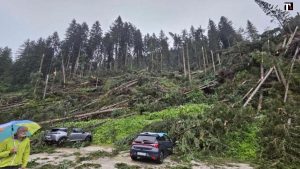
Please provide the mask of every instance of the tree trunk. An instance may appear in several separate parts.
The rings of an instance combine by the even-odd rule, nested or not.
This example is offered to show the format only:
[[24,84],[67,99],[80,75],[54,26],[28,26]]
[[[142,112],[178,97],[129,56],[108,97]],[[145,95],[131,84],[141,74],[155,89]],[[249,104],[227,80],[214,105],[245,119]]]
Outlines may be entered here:
[[209,61],[206,48],[204,48],[204,50],[206,61],[206,65],[209,66]]
[[96,83],[95,87],[97,88],[98,84],[98,75],[96,79]]
[[68,59],[66,68],[67,72],[70,68],[69,66],[71,57],[69,52],[68,57]]
[[151,71],[153,71],[154,67],[154,61],[153,50],[151,53]]
[[46,77],[46,82],[43,95],[43,99],[45,99],[47,88],[49,76],[48,73]]
[[51,87],[51,91],[53,91],[54,83],[55,85],[56,75],[57,74],[56,67],[53,74],[53,81]]
[[[44,54],[43,53],[41,60],[39,69],[39,73],[41,73],[42,69],[43,62],[44,58]],[[39,82],[39,76],[37,80],[38,81],[36,81],[33,93],[34,97],[36,93],[36,89]]]
[[179,71],[181,67],[181,63],[180,59],[181,61],[180,56],[180,49],[177,45],[177,55],[178,67]]
[[271,73],[273,71],[274,67],[273,67],[271,68],[270,68],[266,75],[264,77],[260,82],[256,88],[251,94],[249,98],[247,100],[243,106],[244,107],[246,107],[249,102],[250,102],[252,98],[257,92],[261,86],[265,81]]
[[160,61],[161,71],[162,73],[163,65],[163,61],[162,48],[160,51],[160,56],[161,54]]
[[[257,106],[258,111],[259,113],[262,107],[263,96],[263,92],[261,89],[258,103],[258,108]],[[264,78],[264,74],[263,61],[263,57],[262,57],[260,66],[261,76],[260,74],[262,80]]]
[[126,68],[127,64],[128,61],[127,58],[128,60],[127,56],[128,58],[127,53],[127,44],[126,42],[125,51],[125,63],[124,64],[126,69],[127,67]]
[[212,62],[213,64],[214,74],[216,74],[215,64],[214,61],[214,57],[212,49],[211,52]]
[[189,54],[189,49],[188,51],[189,47],[187,42],[187,59],[188,65],[187,64],[188,67],[188,71],[189,81],[191,84],[192,81],[190,67]]
[[41,60],[39,69],[39,73],[43,72],[42,71],[42,67],[44,58],[45,55],[43,53]]
[[293,69],[294,64],[299,51],[299,47],[298,46],[293,57],[291,65],[289,72],[289,73],[286,86],[284,98],[284,103],[286,103],[287,99],[288,90],[289,88],[289,84],[291,76]]
[[63,82],[63,87],[65,88],[66,79],[65,76],[65,70],[63,57],[62,55],[62,63],[61,64],[62,68]]
[[183,54],[182,55],[183,63],[184,73],[184,77],[188,76],[187,75],[186,66],[185,60],[184,49],[184,43],[183,45],[183,49],[182,47]]
[[203,63],[205,74],[206,72],[206,63],[204,51],[203,47],[202,45],[202,51]]
[[76,75],[78,67],[79,67],[79,60],[81,48],[81,45],[79,48],[78,55],[76,59],[74,70],[74,75]]

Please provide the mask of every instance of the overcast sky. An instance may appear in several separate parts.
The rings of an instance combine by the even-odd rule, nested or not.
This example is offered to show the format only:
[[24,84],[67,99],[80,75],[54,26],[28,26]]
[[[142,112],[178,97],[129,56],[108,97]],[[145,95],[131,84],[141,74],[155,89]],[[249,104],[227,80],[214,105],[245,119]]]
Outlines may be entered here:
[[[183,29],[188,28],[192,25],[196,27],[201,26],[206,29],[209,17],[217,24],[221,16],[226,16],[232,21],[235,28],[241,27],[245,28],[246,22],[249,19],[258,29],[261,32],[268,27],[273,28],[275,24],[270,22],[270,18],[266,16],[253,0],[0,0],[0,47],[8,46],[13,49],[14,56],[20,45],[27,39],[35,40],[41,37],[46,37],[57,31],[61,39],[64,38],[66,29],[73,18],[80,22],[87,22],[90,27],[96,20],[100,21],[103,30],[107,31],[112,22],[120,15],[124,21],[129,21],[142,31],[143,35],[147,33],[157,33],[163,29],[166,33],[171,32],[180,33]],[[293,17],[300,8],[300,0],[287,0],[294,2],[294,10],[292,13]],[[270,3],[276,4],[283,9],[284,0],[265,0]]]

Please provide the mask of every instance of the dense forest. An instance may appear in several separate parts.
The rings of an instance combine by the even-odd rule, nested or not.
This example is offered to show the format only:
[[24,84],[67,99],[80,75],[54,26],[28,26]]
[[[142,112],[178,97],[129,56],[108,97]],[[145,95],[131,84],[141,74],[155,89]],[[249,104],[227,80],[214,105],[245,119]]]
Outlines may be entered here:
[[183,29],[180,34],[161,30],[159,34],[144,34],[132,23],[122,20],[121,16],[117,17],[107,32],[102,32],[101,21],[97,21],[90,27],[84,22],[79,24],[74,18],[66,30],[64,37],[59,37],[57,31],[46,38],[35,40],[26,40],[19,50],[17,57],[13,61],[10,47],[0,48],[0,122],[17,119],[28,118],[39,122],[47,127],[62,123],[67,126],[79,125],[96,131],[94,144],[113,144],[121,150],[126,149],[135,134],[143,130],[168,132],[178,143],[175,154],[187,160],[206,158],[226,158],[250,162],[258,168],[298,168],[300,159],[300,127],[299,113],[300,91],[300,56],[299,52],[300,40],[300,15],[290,16],[288,12],[261,0],[254,0],[258,5],[274,22],[278,23],[278,27],[259,33],[254,24],[249,20],[245,21],[245,28],[234,28],[231,19],[221,15],[219,22],[208,19],[208,26],[192,26],[188,29]]

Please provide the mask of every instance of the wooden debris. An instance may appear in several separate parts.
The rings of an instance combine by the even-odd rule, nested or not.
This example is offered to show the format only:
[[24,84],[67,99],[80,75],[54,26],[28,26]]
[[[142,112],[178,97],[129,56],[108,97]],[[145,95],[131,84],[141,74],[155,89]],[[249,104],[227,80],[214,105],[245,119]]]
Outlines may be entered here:
[[244,107],[246,107],[253,97],[257,92],[261,86],[269,76],[274,69],[274,65],[272,68],[270,68],[266,75],[264,77],[253,92],[252,92],[250,96],[247,100],[243,106]]
[[288,51],[290,44],[291,44],[294,37],[298,29],[298,26],[297,26],[294,31],[286,45],[286,49],[284,53],[286,53]]
[[44,125],[46,124],[59,122],[71,119],[81,119],[97,115],[101,115],[100,114],[112,112],[116,110],[120,110],[124,108],[121,107],[120,108],[108,109],[95,111],[95,112],[86,113],[84,114],[80,114],[72,116],[61,118],[54,119],[46,121],[39,122],[39,124]]
[[293,57],[289,73],[287,82],[285,90],[284,100],[284,104],[287,100],[287,96],[289,87],[289,84],[291,76],[293,69],[294,64],[296,59],[296,55],[297,56],[299,51],[299,47],[298,46]]
[[211,49],[211,54],[213,66],[214,74],[216,73],[215,65],[214,60],[214,56],[212,51]]
[[200,90],[210,87],[217,85],[219,83],[215,80],[214,80],[212,81],[211,81],[206,84],[199,87]]
[[43,95],[43,99],[45,99],[47,88],[49,77],[48,73],[46,77],[46,82]]

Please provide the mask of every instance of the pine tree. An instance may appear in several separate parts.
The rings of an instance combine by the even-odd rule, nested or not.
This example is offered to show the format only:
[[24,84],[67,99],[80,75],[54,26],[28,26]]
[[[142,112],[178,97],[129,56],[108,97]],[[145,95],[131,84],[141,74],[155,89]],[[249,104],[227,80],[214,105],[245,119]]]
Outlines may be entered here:
[[90,62],[93,61],[95,61],[96,62],[98,66],[102,64],[103,60],[102,55],[103,50],[102,41],[102,31],[101,26],[99,22],[100,21],[96,21],[93,25],[90,31],[90,36],[88,42],[87,57]]
[[277,5],[275,6],[266,2],[262,0],[255,0],[255,1],[265,13],[273,18],[271,21],[277,20],[278,22],[284,30],[289,31],[291,33],[293,32],[288,24],[291,18],[288,11],[284,11],[279,8],[278,7]]
[[227,48],[231,46],[233,46],[234,41],[236,41],[236,37],[237,37],[236,33],[233,27],[232,26],[232,22],[227,19],[226,17],[222,16],[218,25],[219,29],[220,40],[222,44],[223,48]]
[[258,32],[255,26],[248,20],[247,23],[247,27],[246,27],[248,35],[248,38],[252,41],[257,41],[258,39]]
[[219,32],[217,28],[215,23],[210,19],[209,18],[208,31],[208,42],[210,50],[213,50],[214,51],[219,49],[220,48],[219,43],[220,45]]
[[0,48],[0,81],[2,82],[6,82],[10,79],[9,76],[10,78],[10,73],[13,62],[12,63],[11,53],[11,49],[7,47],[3,48]]
[[133,40],[134,38],[134,55],[136,56],[137,66],[137,67],[141,67],[143,63],[144,59],[143,56],[143,52],[144,48],[142,36],[141,32],[138,28],[136,31],[135,29]]

